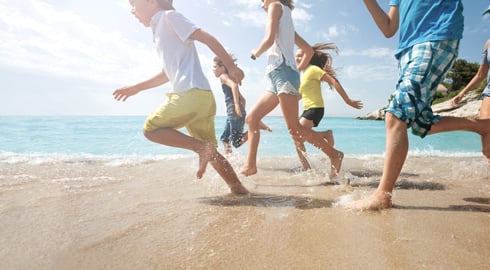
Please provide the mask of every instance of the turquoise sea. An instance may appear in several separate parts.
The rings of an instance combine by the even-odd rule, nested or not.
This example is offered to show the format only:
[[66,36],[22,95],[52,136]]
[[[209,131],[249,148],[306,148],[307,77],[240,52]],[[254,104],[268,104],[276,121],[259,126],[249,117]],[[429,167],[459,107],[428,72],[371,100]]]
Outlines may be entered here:
[[[91,156],[130,156],[134,157],[160,155],[181,155],[192,154],[188,151],[162,146],[148,141],[143,135],[141,131],[145,116],[0,116],[0,160],[14,156],[18,157],[41,156],[45,155],[54,156],[78,155]],[[353,118],[344,118],[326,117],[321,123],[317,130],[333,129],[335,138],[335,147],[344,152],[347,156],[372,155],[382,155],[384,151],[385,130],[383,121],[358,120]],[[481,147],[479,136],[468,132],[452,132],[448,133],[432,135],[423,139],[410,135],[410,154],[438,156],[479,156]],[[295,155],[294,145],[287,131],[282,117],[278,116],[265,117],[264,122],[272,128],[273,132],[263,132],[259,148],[259,156]],[[216,133],[218,139],[222,131],[225,120],[225,116],[217,116],[216,121]],[[234,150],[238,153],[246,154],[247,146]],[[318,151],[310,147],[310,151]]]

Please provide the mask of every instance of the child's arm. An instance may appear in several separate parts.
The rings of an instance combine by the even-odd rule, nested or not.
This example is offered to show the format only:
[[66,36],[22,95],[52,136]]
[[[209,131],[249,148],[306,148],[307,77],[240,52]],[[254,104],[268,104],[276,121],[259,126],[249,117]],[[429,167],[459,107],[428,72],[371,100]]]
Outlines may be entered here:
[[231,56],[227,52],[218,40],[213,36],[202,29],[198,29],[191,34],[190,38],[198,41],[206,45],[216,56],[220,58],[227,69],[229,75],[232,80],[238,84],[240,84],[244,77],[244,74],[242,70],[236,66]]
[[313,49],[299,34],[295,32],[295,44],[302,50],[304,54],[297,68],[301,71],[305,70],[308,66],[310,62],[310,61],[314,54],[314,50]]
[[[488,73],[490,66],[489,64],[481,64],[477,72],[472,79],[466,86],[463,90],[461,90],[451,101],[452,106],[456,106],[467,93],[471,90],[475,89],[486,77]],[[487,41],[484,46],[483,51],[488,50],[490,40],[487,40]]]
[[130,86],[123,87],[116,90],[113,93],[114,98],[119,101],[120,100],[124,101],[131,96],[135,95],[141,91],[156,87],[161,85],[169,81],[169,80],[165,72],[162,71],[149,79],[134,85]]
[[236,114],[241,117],[243,116],[242,113],[240,106],[240,97],[241,95],[239,91],[238,84],[233,81],[233,80],[229,78],[228,74],[224,73],[220,76],[221,83],[227,85],[231,90],[232,91]]
[[267,13],[268,15],[265,31],[264,37],[258,48],[254,49],[251,53],[252,59],[255,59],[259,57],[271,47],[274,43],[275,38],[278,28],[279,20],[282,15],[282,7],[278,2],[269,4]]
[[359,109],[363,108],[363,104],[362,101],[350,99],[346,92],[343,88],[339,81],[334,77],[330,75],[326,72],[322,78],[322,80],[326,82],[330,85],[334,87],[334,88],[339,94],[341,96],[345,103],[354,108]]
[[363,0],[367,8],[378,27],[387,38],[394,36],[398,30],[399,24],[399,17],[398,6],[391,6],[387,14],[379,5],[376,0]]

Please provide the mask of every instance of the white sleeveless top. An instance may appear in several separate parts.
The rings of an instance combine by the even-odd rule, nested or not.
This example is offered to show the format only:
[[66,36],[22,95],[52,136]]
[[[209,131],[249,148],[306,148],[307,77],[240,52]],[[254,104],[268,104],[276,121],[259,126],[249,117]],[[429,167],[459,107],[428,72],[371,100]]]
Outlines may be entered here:
[[295,31],[290,8],[280,3],[282,8],[282,15],[279,21],[278,31],[273,45],[269,48],[268,53],[268,64],[266,70],[267,75],[273,70],[278,67],[284,62],[294,70],[298,71],[295,61],[294,55],[295,37]]

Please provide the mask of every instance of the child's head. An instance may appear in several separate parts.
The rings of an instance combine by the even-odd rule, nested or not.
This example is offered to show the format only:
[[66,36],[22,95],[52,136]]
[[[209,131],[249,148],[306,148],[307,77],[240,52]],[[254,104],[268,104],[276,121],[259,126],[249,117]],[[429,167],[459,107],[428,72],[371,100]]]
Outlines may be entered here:
[[[332,56],[325,50],[333,50],[338,54],[338,46],[334,43],[318,43],[312,46],[314,53],[311,59],[309,64],[317,66],[322,69],[330,75],[335,77],[336,73],[332,66]],[[305,53],[299,48],[296,53],[296,62],[298,65]]]
[[[228,71],[223,62],[222,59],[217,56],[216,56],[213,61],[214,61],[213,67],[213,71],[216,77],[218,77],[225,73],[226,73],[227,75]],[[231,53],[230,56],[232,58],[233,62],[236,62],[236,59]]]
[[145,27],[149,27],[151,22],[151,18],[160,10],[166,10],[173,9],[172,0],[128,0],[132,7],[131,12]]

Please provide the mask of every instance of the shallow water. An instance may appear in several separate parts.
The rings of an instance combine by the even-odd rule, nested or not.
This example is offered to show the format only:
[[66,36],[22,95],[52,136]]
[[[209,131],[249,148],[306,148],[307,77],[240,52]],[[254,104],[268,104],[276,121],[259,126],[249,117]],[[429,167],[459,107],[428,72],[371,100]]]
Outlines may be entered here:
[[[376,187],[382,166],[382,156],[346,156],[340,177],[334,183],[326,177],[329,163],[320,156],[312,155],[313,171],[301,172],[296,156],[258,158],[259,171],[257,175],[240,178],[252,194],[245,196],[232,196],[223,182],[210,167],[202,180],[194,179],[197,157],[184,155],[149,159],[136,158],[78,157],[57,158],[5,159],[0,163],[0,234],[3,243],[0,252],[0,269],[360,269],[484,269],[488,264],[490,256],[490,182],[485,161],[480,157],[449,157],[409,156],[394,194],[395,209],[378,212],[357,212],[342,207],[352,200],[368,196]],[[238,171],[245,157],[237,153],[228,158]]]

